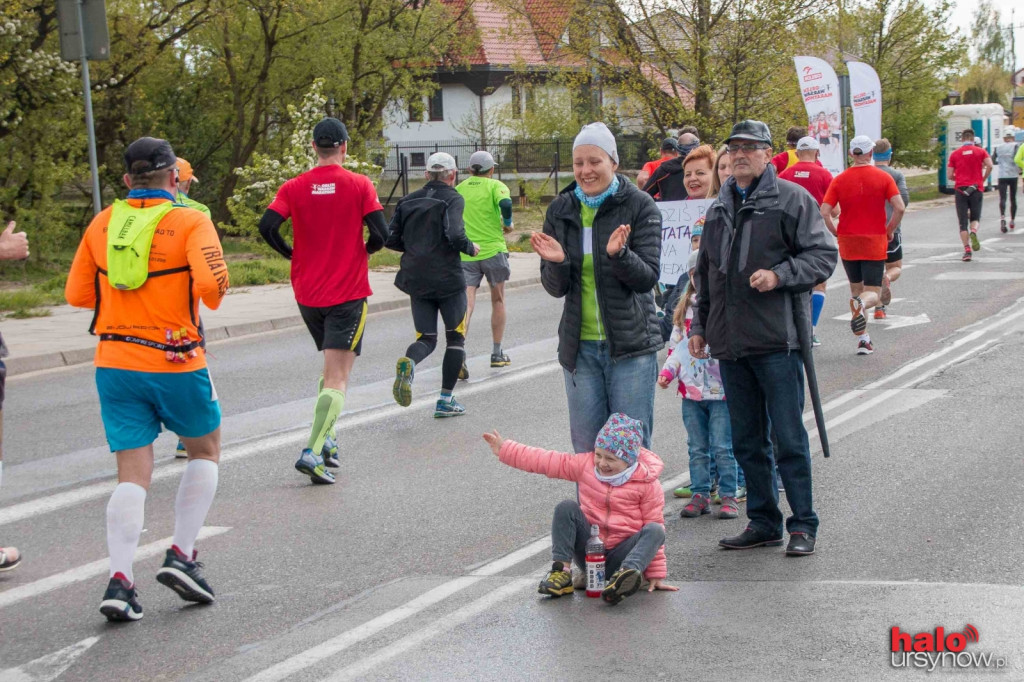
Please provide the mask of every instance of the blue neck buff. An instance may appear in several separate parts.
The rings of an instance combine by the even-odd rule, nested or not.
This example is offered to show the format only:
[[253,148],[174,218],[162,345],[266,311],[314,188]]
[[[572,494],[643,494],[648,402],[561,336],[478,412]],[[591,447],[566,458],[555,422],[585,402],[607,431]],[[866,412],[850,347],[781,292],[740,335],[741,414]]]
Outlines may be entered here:
[[892,156],[892,151],[890,150],[883,153],[873,153],[872,157],[874,161],[887,162],[891,160]]
[[616,175],[610,185],[605,191],[598,195],[593,197],[586,195],[578,185],[576,187],[574,191],[576,196],[580,202],[593,209],[600,207],[603,202],[617,191],[619,187],[619,181]]
[[620,486],[626,483],[637,469],[640,461],[636,461],[629,467],[620,473],[609,476],[604,476],[595,468],[595,475],[599,481],[606,483],[614,487]]
[[176,197],[166,190],[154,189],[134,189],[129,192],[127,199],[167,199],[171,201],[175,201]]

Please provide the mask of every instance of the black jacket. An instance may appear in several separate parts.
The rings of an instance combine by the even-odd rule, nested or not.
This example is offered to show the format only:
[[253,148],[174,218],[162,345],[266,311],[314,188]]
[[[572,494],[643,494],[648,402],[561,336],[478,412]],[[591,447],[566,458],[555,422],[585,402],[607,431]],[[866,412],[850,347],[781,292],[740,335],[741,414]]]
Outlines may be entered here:
[[[600,206],[594,218],[592,249],[599,308],[612,358],[624,358],[655,352],[663,346],[652,290],[660,279],[661,213],[653,200],[633,185],[626,177],[619,175],[619,189]],[[579,201],[574,192],[576,186],[574,182],[558,195],[547,210],[543,231],[558,241],[568,257],[561,263],[541,262],[541,280],[546,291],[553,296],[565,299],[559,330],[559,362],[566,370],[575,371],[582,319],[582,297],[583,231]],[[614,258],[608,256],[606,249],[610,236],[620,224],[629,224],[632,230],[623,253]]]
[[398,203],[390,225],[390,233],[385,247],[403,253],[395,280],[396,287],[411,296],[419,298],[443,298],[465,290],[465,281],[459,252],[473,255],[473,243],[466,237],[463,220],[464,199],[455,189],[440,181],[430,181],[422,188],[403,197]]
[[[800,349],[793,313],[795,304],[809,308],[808,291],[831,275],[837,263],[838,252],[831,234],[827,231],[815,200],[804,189],[793,183],[778,179],[770,163],[745,202],[739,202],[734,178],[728,180],[707,212],[695,275],[698,292],[691,334],[704,336],[713,358],[736,359],[744,356]],[[751,287],[748,280],[759,269],[771,269],[779,278],[777,289],[762,293]]]
[[667,160],[657,167],[642,190],[659,201],[668,201],[685,200],[689,198],[683,182],[683,163],[686,156],[681,156]]

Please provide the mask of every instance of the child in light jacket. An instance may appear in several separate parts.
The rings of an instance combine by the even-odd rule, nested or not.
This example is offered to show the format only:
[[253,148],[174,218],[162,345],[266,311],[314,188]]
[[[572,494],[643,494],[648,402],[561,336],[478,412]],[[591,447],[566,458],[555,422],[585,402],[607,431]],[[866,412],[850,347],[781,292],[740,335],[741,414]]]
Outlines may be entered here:
[[[717,471],[722,505],[717,518],[733,519],[739,516],[737,494],[739,469],[732,452],[731,425],[718,361],[713,359],[696,359],[688,351],[688,314],[695,291],[692,277],[676,309],[676,328],[685,329],[659,375],[658,386],[664,389],[674,380],[678,380],[678,391],[682,399],[682,416],[688,439],[691,501],[681,511],[682,518],[692,518],[711,513],[712,464]],[[695,251],[690,260],[695,263],[696,255]]]
[[611,574],[601,598],[613,605],[639,590],[643,576],[651,582],[647,591],[679,589],[666,583],[667,565],[663,546],[665,535],[663,512],[664,494],[658,478],[664,465],[658,456],[642,447],[643,431],[641,422],[615,412],[598,434],[593,452],[573,454],[545,450],[504,439],[495,430],[483,436],[501,462],[521,470],[575,482],[578,486],[578,500],[566,500],[557,505],[552,522],[552,568],[537,589],[540,594],[558,597],[574,592],[571,565],[574,557],[580,566],[585,566],[585,549],[592,525],[597,525],[606,548],[606,573]]

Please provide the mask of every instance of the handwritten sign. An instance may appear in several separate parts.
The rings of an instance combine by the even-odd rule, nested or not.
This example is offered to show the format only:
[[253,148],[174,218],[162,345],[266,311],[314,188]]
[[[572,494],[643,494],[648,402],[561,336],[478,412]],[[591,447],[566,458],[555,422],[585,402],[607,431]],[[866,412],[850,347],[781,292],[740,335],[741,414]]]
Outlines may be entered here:
[[661,271],[659,280],[662,284],[674,285],[685,271],[691,248],[691,239],[693,228],[698,225],[703,225],[705,213],[714,199],[665,202],[658,202],[662,215]]

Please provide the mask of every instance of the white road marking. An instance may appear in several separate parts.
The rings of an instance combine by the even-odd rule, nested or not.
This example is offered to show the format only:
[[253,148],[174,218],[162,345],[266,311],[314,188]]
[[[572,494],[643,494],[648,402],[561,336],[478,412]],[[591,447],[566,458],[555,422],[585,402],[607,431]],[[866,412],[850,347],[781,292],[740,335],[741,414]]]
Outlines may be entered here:
[[17,667],[4,670],[0,670],[0,682],[49,682],[59,677],[72,666],[75,660],[99,641],[100,636],[85,639],[58,651],[44,656]]
[[[109,569],[109,558],[104,558],[36,581],[0,592],[0,609],[27,599],[37,597],[43,594],[107,573]],[[168,537],[138,548],[135,556],[136,562],[164,553],[171,545],[174,537]],[[231,530],[231,527],[210,526],[202,528],[197,539],[201,540],[226,533]]]
[[[886,318],[881,320],[871,319],[869,326],[881,325],[886,329],[895,329],[928,323],[932,322],[926,313],[922,313],[915,316],[904,316],[892,314],[888,314]],[[835,320],[849,321],[852,316],[849,312],[842,315],[834,316]]]
[[427,626],[381,649],[372,655],[361,659],[354,664],[340,670],[326,678],[329,682],[341,682],[355,679],[372,671],[378,666],[421,645],[425,642],[466,622],[479,615],[506,598],[536,583],[536,578],[525,578],[512,581],[488,593],[458,610],[439,619]]
[[[988,281],[1011,280],[1024,279],[1024,272],[990,271],[973,271],[943,272],[932,277],[933,280],[948,281]],[[987,262],[994,262],[994,259],[987,259]],[[1012,259],[1000,259],[1007,261]]]

